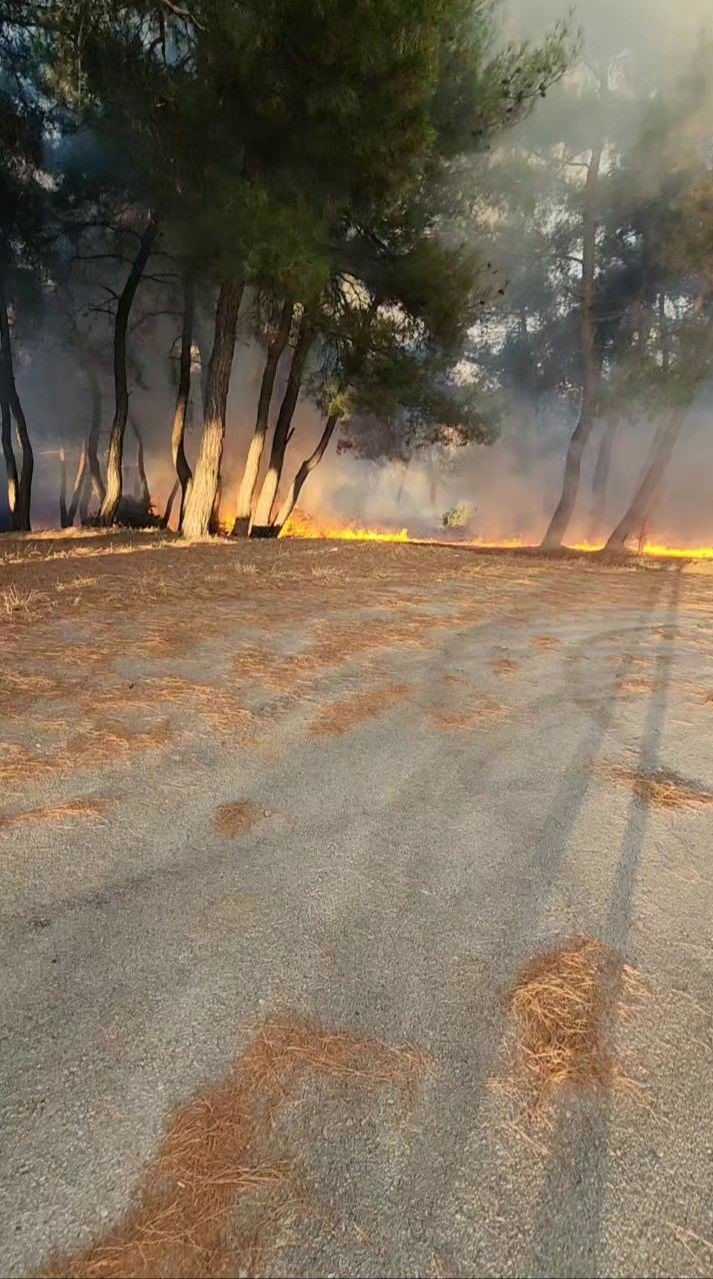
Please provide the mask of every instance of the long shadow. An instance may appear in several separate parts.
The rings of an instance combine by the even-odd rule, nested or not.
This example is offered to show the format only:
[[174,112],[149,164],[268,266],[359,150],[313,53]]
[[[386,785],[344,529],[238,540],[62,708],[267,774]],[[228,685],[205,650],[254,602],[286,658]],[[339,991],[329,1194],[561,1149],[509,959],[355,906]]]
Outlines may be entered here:
[[[551,1144],[550,1161],[541,1194],[534,1248],[526,1273],[533,1276],[594,1275],[611,1273],[612,1258],[603,1255],[602,1228],[610,1161],[609,1144],[611,1120],[611,1102],[598,1099],[591,1105],[561,1106]],[[620,953],[624,952],[631,929],[634,899],[643,848],[649,822],[649,805],[632,795],[606,916],[601,929],[601,939]],[[638,766],[642,773],[650,773],[658,767],[673,664],[675,626],[679,605],[681,579],[679,571],[674,580],[668,614],[655,664],[655,686],[649,700],[639,751]]]
[[[434,989],[423,991],[423,1006],[433,1008],[428,1027],[431,1042],[449,1044],[466,1067],[449,1077],[447,1088],[436,1090],[422,1130],[413,1139],[411,1165],[402,1182],[401,1209],[417,1216],[419,1237],[429,1239],[437,1234],[444,1208],[458,1193],[457,1186],[464,1172],[469,1143],[479,1127],[481,1109],[489,1095],[486,1083],[496,1067],[502,1036],[499,1011],[477,988],[471,1001],[464,1000],[457,1020],[461,1027],[454,1043],[453,1004],[434,1002]],[[634,654],[625,654],[611,673],[611,681],[561,779],[545,815],[517,869],[520,890],[493,903],[499,922],[478,954],[480,964],[496,979],[503,970],[503,960],[518,962],[531,952],[566,858],[572,836],[591,787],[594,767],[616,711],[618,683],[628,675]],[[368,1010],[371,992],[377,1008],[383,1000],[382,973],[360,972],[360,1006]],[[655,575],[633,632],[649,633],[645,624],[657,605],[666,577]],[[426,881],[429,875],[428,853],[420,849],[405,867],[415,881]],[[427,918],[422,928],[424,953],[432,949],[432,918]],[[423,899],[418,903],[405,902],[411,927],[423,910]],[[364,871],[379,882],[378,849]],[[399,971],[389,972],[392,1001],[398,1002]],[[422,1173],[424,1159],[434,1174],[425,1185]],[[404,1004],[414,997],[404,976]],[[428,792],[426,779],[420,778],[420,803]],[[374,927],[373,915],[364,921],[364,928]],[[348,945],[349,925],[343,939]],[[352,915],[351,928],[359,921]],[[401,804],[409,797],[400,795]]]

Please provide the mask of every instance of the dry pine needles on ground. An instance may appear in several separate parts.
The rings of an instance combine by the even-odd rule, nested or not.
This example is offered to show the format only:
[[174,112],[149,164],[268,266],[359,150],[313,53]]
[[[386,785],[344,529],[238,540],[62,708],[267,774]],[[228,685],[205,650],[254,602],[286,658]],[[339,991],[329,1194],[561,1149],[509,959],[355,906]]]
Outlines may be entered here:
[[599,941],[585,936],[574,938],[534,958],[524,966],[506,1000],[513,1019],[513,1043],[507,1075],[499,1086],[510,1096],[525,1105],[530,1117],[547,1121],[556,1094],[568,1086],[603,1092],[617,1085],[633,1084],[613,1057],[608,1043],[611,1023],[616,1014],[630,1013],[645,990],[638,973]]
[[174,1112],[157,1155],[148,1166],[133,1209],[93,1244],[70,1257],[54,1257],[41,1273],[43,1279],[207,1279],[260,1274],[266,1265],[267,1251],[282,1217],[300,1204],[289,1161],[275,1157],[273,1136],[278,1113],[302,1075],[311,1072],[363,1085],[393,1086],[410,1097],[430,1062],[416,1046],[395,1047],[348,1033],[328,1030],[315,1023],[289,1020],[265,1023],[226,1079],[211,1087]]

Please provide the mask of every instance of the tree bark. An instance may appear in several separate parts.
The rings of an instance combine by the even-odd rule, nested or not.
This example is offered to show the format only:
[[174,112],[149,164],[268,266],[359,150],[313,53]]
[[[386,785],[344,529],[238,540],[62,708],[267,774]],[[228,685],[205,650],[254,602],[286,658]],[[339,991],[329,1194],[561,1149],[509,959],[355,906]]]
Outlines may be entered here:
[[118,301],[114,330],[114,372],[115,406],[108,453],[106,490],[99,517],[102,524],[109,527],[114,521],[122,494],[122,470],[124,437],[128,413],[128,389],[126,359],[126,349],[128,320],[137,289],[149,258],[158,232],[158,219],[156,213],[152,213],[142,234],[138,251]]
[[237,500],[236,515],[231,535],[238,537],[248,537],[253,501],[267,434],[270,408],[278,366],[289,339],[295,304],[285,301],[277,329],[268,346],[259,399],[255,428],[250,444]]
[[87,488],[88,460],[86,442],[82,446],[71,497],[66,512],[67,527],[73,526],[82,495]]
[[[187,460],[185,450],[185,432],[187,413],[190,395],[192,355],[193,315],[194,306],[193,285],[190,276],[186,273],[184,284],[184,299],[178,386],[171,438],[172,457],[181,493],[178,522],[179,533],[182,528],[188,491],[192,477],[192,472]],[[166,526],[170,517],[170,508],[167,508]]]
[[208,533],[219,488],[221,463],[225,432],[227,402],[234,352],[238,314],[243,293],[243,282],[223,282],[220,290],[216,308],[214,338],[207,380],[204,426],[199,456],[187,501],[183,527],[184,535],[188,537],[203,537]]
[[7,476],[8,506],[13,530],[17,529],[18,471],[12,444],[12,421],[9,401],[3,397],[0,403],[2,449],[4,458]]
[[150,489],[146,472],[143,440],[140,428],[135,418],[131,416],[131,426],[137,442],[137,469],[138,487],[137,498],[143,507],[148,511],[151,505]]
[[31,496],[34,465],[34,457],[24,412],[15,383],[7,301],[4,278],[0,273],[0,352],[2,367],[2,395],[6,398],[15,421],[17,435],[20,448],[20,471],[17,489],[16,516],[16,528],[21,531],[31,531]]
[[579,420],[571,438],[567,454],[561,496],[542,542],[542,548],[549,549],[561,547],[573,513],[578,494],[582,457],[594,424],[596,395],[600,376],[600,367],[595,348],[596,328],[593,315],[595,276],[595,257],[597,224],[596,199],[604,142],[599,142],[592,150],[584,191],[583,225],[582,290],[580,328],[580,337],[582,360],[582,396]]
[[276,424],[272,442],[268,471],[265,477],[255,511],[254,524],[258,536],[265,536],[264,529],[270,526],[272,512],[280,483],[286,450],[291,436],[290,428],[296,407],[306,360],[315,335],[314,330],[304,314],[291,363],[287,385]]
[[607,488],[613,449],[619,426],[618,420],[614,417],[609,417],[606,423],[603,435],[601,440],[594,473],[592,487],[592,505],[590,518],[589,535],[591,541],[602,535],[605,512]]
[[624,550],[628,541],[639,533],[645,523],[654,497],[668,466],[685,419],[685,411],[678,410],[672,414],[668,423],[660,429],[653,446],[650,458],[630,505],[622,519],[612,533],[604,548],[605,553],[619,553]]
[[174,503],[180,487],[178,479],[176,479],[169,494],[165,507],[163,516],[161,520],[161,525],[162,529],[168,528],[172,513]]
[[67,473],[66,456],[64,447],[60,447],[58,454],[60,463],[60,482],[59,499],[60,527],[63,529],[67,527]]
[[300,466],[280,509],[276,524],[280,530],[285,526],[297,502],[302,489],[309,476],[322,459],[340,420],[340,414],[331,414],[327,420],[321,437],[314,451]]

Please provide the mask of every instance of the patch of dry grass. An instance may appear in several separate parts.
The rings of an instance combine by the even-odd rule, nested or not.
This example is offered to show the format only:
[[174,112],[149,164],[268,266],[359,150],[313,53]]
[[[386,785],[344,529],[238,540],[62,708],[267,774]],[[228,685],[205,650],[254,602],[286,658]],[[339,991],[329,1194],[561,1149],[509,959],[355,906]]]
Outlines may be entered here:
[[214,830],[222,839],[235,839],[248,832],[260,819],[265,814],[256,805],[248,801],[221,804],[214,814],[213,823]]
[[493,662],[493,670],[499,676],[507,677],[515,673],[519,668],[519,663],[513,659],[505,657],[497,659]]
[[573,1087],[599,1091],[634,1085],[611,1055],[608,1038],[610,1024],[615,1014],[629,1013],[643,995],[644,987],[639,975],[611,950],[592,937],[576,937],[532,959],[524,966],[506,1000],[513,1021],[514,1037],[508,1072],[500,1086],[511,1096],[524,1103],[530,1116],[546,1122],[555,1096],[564,1088]]
[[95,822],[102,820],[115,801],[109,798],[91,798],[93,799],[73,800],[60,803],[0,816],[0,829],[13,829],[33,825],[45,825],[64,826],[75,821]]
[[504,708],[492,699],[485,697],[470,699],[468,703],[458,708],[440,707],[433,707],[429,713],[432,724],[438,731],[445,732],[471,729],[500,717],[504,712]]
[[342,735],[370,720],[379,717],[412,692],[410,684],[397,684],[367,691],[358,692],[321,708],[317,718],[310,728],[309,735],[315,737],[328,737]]
[[713,794],[667,770],[662,769],[649,773],[620,766],[611,766],[605,770],[608,777],[632,790],[644,803],[670,810],[688,809],[693,810],[713,804]]
[[159,1151],[146,1170],[132,1211],[91,1245],[72,1256],[53,1257],[41,1272],[41,1279],[123,1279],[224,1279],[229,1275],[251,1276],[263,1272],[282,1216],[297,1203],[290,1163],[274,1156],[274,1131],[278,1116],[302,1076],[313,1073],[366,1086],[392,1086],[411,1097],[430,1060],[415,1046],[395,1047],[344,1032],[329,1031],[318,1024],[291,1020],[264,1024],[226,1079],[202,1092],[171,1115]]
[[559,638],[544,634],[536,637],[534,641],[535,646],[543,650],[550,650],[560,647],[562,642]]
[[15,619],[19,617],[29,618],[43,598],[36,589],[18,590],[17,586],[12,585],[0,592],[0,612],[4,613],[9,619]]

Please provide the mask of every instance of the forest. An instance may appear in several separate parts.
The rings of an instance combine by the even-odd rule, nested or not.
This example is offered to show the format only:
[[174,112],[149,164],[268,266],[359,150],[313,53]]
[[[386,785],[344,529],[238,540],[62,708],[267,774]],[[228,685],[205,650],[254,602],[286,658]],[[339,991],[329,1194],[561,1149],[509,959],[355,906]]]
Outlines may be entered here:
[[[390,467],[404,479],[413,459],[448,477],[479,458],[519,414],[522,438],[555,432],[560,486],[541,530],[543,548],[559,548],[571,538],[578,501],[577,535],[616,552],[643,538],[679,439],[705,395],[710,359],[713,280],[713,175],[709,39],[690,14],[671,57],[663,34],[649,41],[608,2],[594,20],[553,5],[533,36],[515,5],[488,0],[50,0],[6,0],[0,20],[0,401],[6,488],[4,527],[20,532],[37,523],[171,528],[192,539],[215,533],[269,538],[285,530],[324,455]],[[637,470],[621,513],[607,524],[606,498],[620,442],[637,429]],[[235,416],[229,394],[245,363],[256,369]],[[468,535],[468,504],[445,513],[443,523]],[[51,481],[32,500],[36,453]],[[136,406],[155,390],[148,416]],[[311,429],[297,428],[307,405]],[[148,479],[160,470],[164,493]]]

